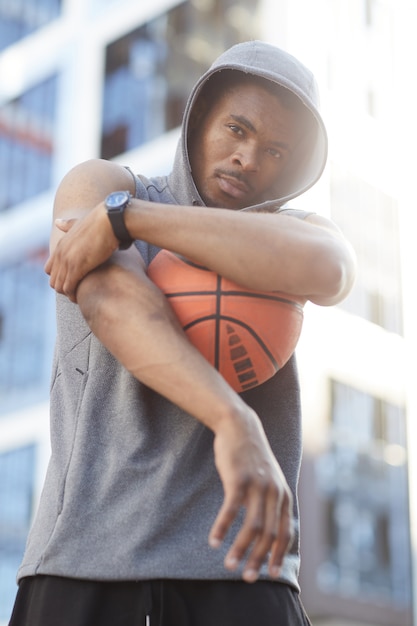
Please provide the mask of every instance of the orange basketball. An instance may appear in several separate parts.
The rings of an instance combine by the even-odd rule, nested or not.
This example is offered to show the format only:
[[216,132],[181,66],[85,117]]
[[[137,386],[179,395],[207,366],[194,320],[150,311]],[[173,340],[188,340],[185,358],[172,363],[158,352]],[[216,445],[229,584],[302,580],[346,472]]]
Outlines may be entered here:
[[269,379],[286,363],[293,353],[300,335],[303,319],[303,305],[296,297],[277,292],[260,292],[243,288],[211,271],[185,260],[166,250],[161,250],[149,265],[148,276],[165,293],[185,332],[190,340],[236,391],[241,392],[257,386]]

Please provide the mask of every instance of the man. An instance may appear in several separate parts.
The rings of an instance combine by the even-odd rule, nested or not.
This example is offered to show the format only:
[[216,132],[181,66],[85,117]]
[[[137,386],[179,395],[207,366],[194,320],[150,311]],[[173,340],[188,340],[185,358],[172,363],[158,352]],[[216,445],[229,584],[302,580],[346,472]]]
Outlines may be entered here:
[[52,455],[39,509],[19,573],[20,586],[11,625],[53,626],[160,624],[164,626],[296,625],[309,623],[298,599],[298,514],[296,493],[301,450],[299,389],[294,358],[266,383],[239,396],[187,340],[164,296],[146,275],[146,268],[161,249],[168,249],[249,288],[290,293],[322,305],[334,305],[348,294],[355,274],[353,252],[335,225],[323,217],[285,208],[284,203],[311,187],[320,177],[326,160],[326,133],[317,109],[314,81],[309,71],[289,54],[260,42],[247,42],[225,52],[195,86],[187,105],[173,171],[170,176],[146,180],[113,163],[95,160],[77,166],[63,179],[56,196],[50,258],[45,267],[57,296],[57,342],[51,398]]

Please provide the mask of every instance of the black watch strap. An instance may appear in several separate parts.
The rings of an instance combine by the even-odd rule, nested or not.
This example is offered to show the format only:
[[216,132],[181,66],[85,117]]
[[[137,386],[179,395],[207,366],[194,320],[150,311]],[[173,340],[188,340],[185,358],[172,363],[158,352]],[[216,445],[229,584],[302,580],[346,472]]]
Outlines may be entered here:
[[134,240],[130,235],[126,227],[124,219],[124,212],[131,200],[131,194],[127,191],[118,191],[110,194],[105,200],[105,204],[107,212],[114,234],[119,241],[119,249],[124,250],[130,247]]

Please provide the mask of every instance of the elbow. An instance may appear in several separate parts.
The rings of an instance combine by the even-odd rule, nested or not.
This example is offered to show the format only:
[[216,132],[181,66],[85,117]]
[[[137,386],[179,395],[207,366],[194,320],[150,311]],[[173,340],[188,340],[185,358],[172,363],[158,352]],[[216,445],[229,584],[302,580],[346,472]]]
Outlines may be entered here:
[[344,247],[343,249],[335,251],[330,255],[325,254],[318,264],[317,270],[318,286],[317,293],[308,298],[316,304],[324,306],[331,306],[339,303],[347,297],[352,289],[355,281],[356,271],[356,258],[353,251],[350,247]]
[[100,276],[101,272],[97,271],[91,273],[84,278],[78,287],[77,296],[77,301],[83,316],[91,330],[97,335],[99,326],[107,325],[111,325],[112,309],[112,300],[109,300],[106,288],[104,277]]
[[88,274],[80,283],[77,292],[77,302],[84,317],[91,330],[98,336],[101,336],[110,330],[120,316],[120,303],[124,302],[129,292],[127,285],[125,288],[126,278],[122,270],[117,265],[113,265],[108,263]]

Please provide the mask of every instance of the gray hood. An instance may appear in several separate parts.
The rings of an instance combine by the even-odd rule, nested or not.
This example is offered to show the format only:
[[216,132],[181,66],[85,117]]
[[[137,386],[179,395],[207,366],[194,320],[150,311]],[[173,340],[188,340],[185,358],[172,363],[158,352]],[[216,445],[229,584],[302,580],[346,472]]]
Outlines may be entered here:
[[259,41],[251,41],[235,45],[220,56],[200,79],[192,90],[186,106],[183,120],[181,136],[176,153],[173,172],[170,176],[170,187],[179,204],[204,204],[194,184],[188,155],[187,136],[191,111],[204,85],[213,74],[222,70],[237,70],[262,77],[285,87],[298,97],[312,115],[314,131],[293,159],[293,165],[277,183],[274,197],[255,207],[263,210],[268,209],[273,210],[305,192],[319,180],[327,161],[327,135],[323,121],[318,110],[318,92],[314,74],[295,58],[286,52],[269,44]]

